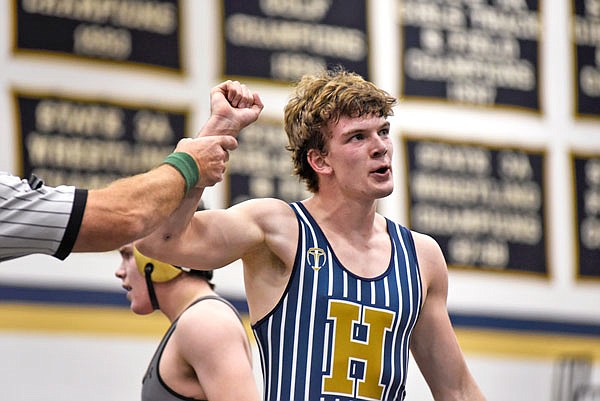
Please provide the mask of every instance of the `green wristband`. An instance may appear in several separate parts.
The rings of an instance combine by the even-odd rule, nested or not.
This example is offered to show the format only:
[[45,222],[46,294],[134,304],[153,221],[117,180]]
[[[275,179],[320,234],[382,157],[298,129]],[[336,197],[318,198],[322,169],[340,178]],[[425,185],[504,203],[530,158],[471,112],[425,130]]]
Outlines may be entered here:
[[193,157],[187,153],[183,152],[174,152],[169,155],[164,159],[163,164],[168,164],[172,166],[178,170],[184,178],[186,187],[185,193],[187,194],[188,191],[196,185],[200,177],[198,167]]

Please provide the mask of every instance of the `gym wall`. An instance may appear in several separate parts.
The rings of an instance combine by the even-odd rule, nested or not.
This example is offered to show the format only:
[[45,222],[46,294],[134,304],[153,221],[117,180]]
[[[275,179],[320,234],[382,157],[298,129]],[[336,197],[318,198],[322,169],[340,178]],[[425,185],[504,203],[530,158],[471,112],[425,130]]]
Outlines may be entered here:
[[[34,172],[51,185],[69,184],[90,188],[155,167],[183,136],[193,136],[209,116],[209,89],[225,79],[238,79],[260,94],[266,107],[259,121],[240,134],[240,147],[232,155],[226,180],[206,193],[205,203],[208,208],[222,208],[253,197],[273,196],[292,201],[308,195],[292,176],[281,120],[292,82],[305,71],[339,64],[359,73],[400,99],[390,120],[395,143],[395,193],[378,203],[381,212],[415,230],[432,235],[439,243],[449,264],[449,312],[471,370],[489,400],[600,400],[600,37],[600,2],[596,0],[311,0],[201,0],[114,0],[112,8],[102,7],[103,1],[1,0],[0,25],[0,169],[25,177]],[[39,254],[0,264],[0,383],[8,400],[138,399],[142,375],[168,323],[160,315],[134,316],[114,272],[121,261],[117,252],[71,255],[63,262]],[[239,262],[215,272],[216,289],[239,308],[249,325]],[[411,362],[407,391],[409,400],[432,400],[418,367]],[[260,360],[255,357],[256,377],[260,384]]]

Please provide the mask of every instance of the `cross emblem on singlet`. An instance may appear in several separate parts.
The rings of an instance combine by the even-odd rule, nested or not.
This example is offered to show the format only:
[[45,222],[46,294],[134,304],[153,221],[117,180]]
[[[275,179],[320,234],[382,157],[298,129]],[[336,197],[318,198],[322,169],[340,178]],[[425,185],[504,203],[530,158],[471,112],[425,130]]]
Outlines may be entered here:
[[310,266],[316,271],[320,270],[325,264],[326,260],[326,256],[325,252],[322,248],[314,247],[310,247],[307,252],[307,261]]

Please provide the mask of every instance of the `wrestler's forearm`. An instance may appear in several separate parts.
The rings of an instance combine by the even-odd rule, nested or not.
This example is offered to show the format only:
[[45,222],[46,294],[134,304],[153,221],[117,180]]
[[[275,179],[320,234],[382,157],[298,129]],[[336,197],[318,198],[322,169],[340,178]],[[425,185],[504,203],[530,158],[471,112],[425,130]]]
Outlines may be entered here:
[[195,188],[190,190],[181,202],[179,206],[170,216],[149,235],[136,243],[136,247],[143,253],[147,255],[170,263],[181,264],[173,258],[188,256],[188,254],[193,254],[193,246],[196,234],[193,227],[193,219],[204,190],[203,188]]

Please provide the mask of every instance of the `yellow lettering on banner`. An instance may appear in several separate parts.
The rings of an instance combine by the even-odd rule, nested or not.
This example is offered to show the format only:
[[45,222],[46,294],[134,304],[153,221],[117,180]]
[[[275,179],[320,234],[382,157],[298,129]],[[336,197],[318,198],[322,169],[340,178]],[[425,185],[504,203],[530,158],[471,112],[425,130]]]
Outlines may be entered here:
[[178,23],[177,9],[173,4],[165,2],[140,0],[22,0],[22,6],[24,11],[31,14],[36,14],[81,21],[101,25],[111,25],[128,29],[133,29],[165,35],[171,34],[176,30]]
[[475,83],[470,81],[468,82],[452,82],[447,84],[447,96],[449,99],[456,100],[463,102],[469,102],[484,105],[492,105],[496,97],[496,88],[492,86],[482,83]]
[[585,191],[583,196],[585,213],[592,215],[596,214],[600,216],[600,188],[593,188]]
[[295,18],[303,20],[310,20],[315,21],[322,20],[331,7],[332,3],[332,0],[311,0],[307,1],[287,0],[260,0],[260,8],[267,16],[283,16],[287,18]]
[[534,245],[539,243],[543,235],[541,218],[533,212],[527,212],[492,210],[480,207],[462,208],[435,205],[425,203],[414,205],[411,212],[414,225],[424,232],[433,233],[440,235],[456,235],[461,234],[479,236],[489,235],[497,239],[512,242],[516,242],[527,245]]
[[528,60],[514,59],[495,60],[491,59],[476,59],[471,56],[459,54],[450,54],[438,57],[426,53],[420,49],[413,48],[406,51],[404,65],[407,75],[412,78],[418,79],[454,81],[474,80],[508,88],[520,90],[532,90],[536,84],[534,67]]
[[249,188],[250,194],[254,197],[267,197],[272,196],[275,192],[273,181],[266,177],[249,177]]
[[124,29],[117,29],[109,27],[104,27],[96,25],[80,24],[73,32],[74,52],[78,54],[105,57],[121,60],[126,59],[130,56],[132,49],[132,41],[130,32]]
[[313,57],[300,53],[283,52],[281,53],[274,53],[271,57],[271,74],[273,78],[285,80],[296,80],[304,74],[307,73],[316,72],[325,68],[326,66],[326,59],[319,57]]
[[422,142],[417,144],[415,151],[416,162],[419,168],[430,170],[436,170],[440,169],[445,171],[461,173],[468,173],[480,176],[489,174],[492,170],[492,158],[490,150],[475,146],[466,146],[458,147],[446,144]]
[[490,33],[502,34],[502,36],[509,35],[521,39],[537,40],[540,29],[540,18],[537,11],[525,10],[516,13],[507,11],[491,6],[479,6],[471,9],[469,15],[473,29],[481,29]]
[[533,178],[533,170],[528,155],[518,151],[506,150],[498,153],[498,166],[501,177],[508,179],[525,180],[529,180]]
[[423,25],[431,28],[455,30],[458,28],[464,28],[467,22],[465,14],[459,8],[446,5],[441,5],[417,1],[406,3],[399,8],[400,18],[405,25]]
[[173,141],[175,137],[175,134],[172,128],[167,114],[160,112],[154,112],[146,110],[139,110],[134,117],[134,137],[137,141],[144,142],[169,143]]
[[225,29],[227,40],[237,46],[243,46],[269,50],[280,50],[284,49],[291,52],[310,52],[316,55],[342,58],[354,61],[361,61],[367,56],[368,47],[366,35],[362,31],[355,29],[319,24],[291,21],[275,20],[242,14],[234,14],[227,18]]
[[280,179],[279,184],[279,192],[281,196],[285,199],[304,199],[307,195],[307,190],[303,186],[298,183],[297,179],[291,176],[285,176]]
[[581,68],[579,82],[580,80],[580,85],[584,94],[590,97],[595,97],[600,96],[600,69],[595,67],[589,66],[585,66]]
[[520,46],[517,39],[509,37],[495,37],[480,31],[456,31],[447,33],[448,48],[452,51],[466,53],[493,60],[517,59],[520,55]]
[[584,167],[585,171],[585,180],[588,185],[593,186],[600,186],[600,159],[591,159],[586,162]]
[[586,217],[582,222],[580,231],[581,241],[584,246],[589,249],[596,249],[600,250],[600,219],[593,217]]
[[53,169],[66,169],[72,171],[86,170],[91,171],[113,171],[121,176],[136,174],[151,169],[160,163],[172,150],[172,146],[167,144],[152,144],[140,143],[133,145],[127,142],[115,140],[111,141],[101,140],[94,138],[67,137],[58,135],[49,135],[33,131],[28,134],[26,144],[32,165],[43,166]]
[[51,132],[56,131],[81,136],[91,137],[96,136],[111,139],[119,138],[125,131],[124,122],[124,112],[121,108],[96,104],[88,104],[69,101],[51,100],[48,99],[40,101],[35,110],[35,117],[36,129],[42,132]]
[[600,17],[600,0],[585,0],[584,2],[585,6],[585,10],[587,15],[595,17]]
[[[381,399],[384,388],[380,383],[383,363],[383,345],[385,337],[385,332],[391,329],[395,314],[390,311],[367,307],[343,301],[332,300],[329,304],[328,318],[335,320],[333,335],[332,362],[331,375],[323,379],[323,392],[354,397],[373,399]],[[361,378],[349,376],[358,374],[351,371],[351,361],[359,361],[364,362],[364,371]],[[366,331],[365,340],[356,339],[355,330],[357,324],[363,327]]]
[[505,241],[490,239],[482,239],[475,237],[457,235],[450,238],[448,245],[448,253],[451,260],[460,265],[472,265],[480,263],[487,267],[496,268],[504,268],[508,266],[510,255],[509,244]]
[[499,7],[504,10],[513,11],[526,11],[528,10],[528,6],[526,1],[524,0],[496,0]]

